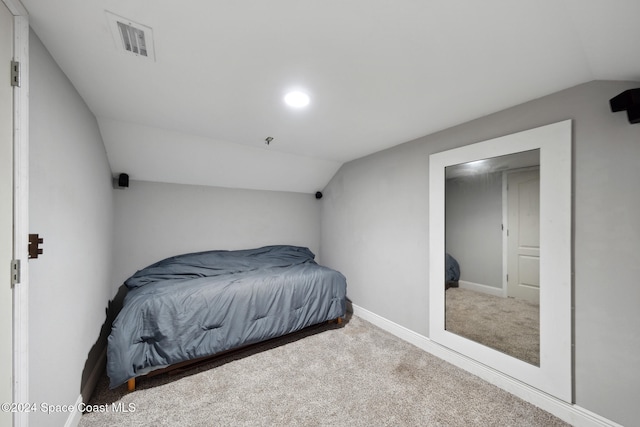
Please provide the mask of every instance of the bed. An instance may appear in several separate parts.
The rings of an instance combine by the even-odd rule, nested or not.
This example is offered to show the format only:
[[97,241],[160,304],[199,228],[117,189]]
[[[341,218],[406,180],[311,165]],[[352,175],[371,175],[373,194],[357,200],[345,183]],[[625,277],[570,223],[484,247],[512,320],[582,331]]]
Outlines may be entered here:
[[112,389],[128,382],[131,390],[135,385],[135,378],[186,361],[199,359],[290,333],[312,325],[344,317],[346,310],[346,279],[341,273],[318,264],[314,260],[315,256],[308,248],[284,245],[276,245],[253,249],[230,251],[219,250],[179,255],[160,261],[137,272],[124,282],[128,290],[122,309],[114,321],[107,348],[107,371]]
[[452,256],[448,252],[445,255],[445,290],[451,287],[459,287],[460,269],[458,261]]

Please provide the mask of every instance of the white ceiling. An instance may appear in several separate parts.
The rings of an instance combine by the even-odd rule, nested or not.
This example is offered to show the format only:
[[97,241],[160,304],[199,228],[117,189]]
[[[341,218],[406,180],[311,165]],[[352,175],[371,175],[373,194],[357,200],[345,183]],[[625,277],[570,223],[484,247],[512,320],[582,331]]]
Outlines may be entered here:
[[[640,80],[640,0],[226,0],[22,0],[29,12],[32,27],[97,117],[113,173],[127,172],[132,179],[258,189],[311,192],[322,189],[344,162],[591,80]],[[153,28],[156,62],[119,51],[110,30],[106,10]],[[281,101],[289,88],[302,88],[311,95],[311,105],[304,110],[293,111]],[[264,142],[268,135],[275,139],[268,147]]]

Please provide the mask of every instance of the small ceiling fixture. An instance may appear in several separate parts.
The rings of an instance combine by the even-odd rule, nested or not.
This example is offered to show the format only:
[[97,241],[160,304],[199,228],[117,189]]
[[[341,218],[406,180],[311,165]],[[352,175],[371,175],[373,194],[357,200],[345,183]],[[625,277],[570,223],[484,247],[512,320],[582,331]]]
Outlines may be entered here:
[[285,103],[291,107],[296,108],[301,108],[305,107],[310,103],[310,99],[309,95],[303,92],[299,91],[293,91],[286,94],[284,98]]
[[273,140],[274,138],[269,136],[269,138],[268,136],[265,140],[265,144],[267,145],[271,145],[270,144]]

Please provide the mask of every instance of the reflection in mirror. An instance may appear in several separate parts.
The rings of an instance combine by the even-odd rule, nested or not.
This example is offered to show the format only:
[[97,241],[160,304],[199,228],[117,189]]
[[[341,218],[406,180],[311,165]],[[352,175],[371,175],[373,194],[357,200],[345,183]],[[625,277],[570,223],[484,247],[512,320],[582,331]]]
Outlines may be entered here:
[[540,365],[540,267],[540,149],[527,151],[445,167],[445,329],[451,332],[509,355],[536,366]]

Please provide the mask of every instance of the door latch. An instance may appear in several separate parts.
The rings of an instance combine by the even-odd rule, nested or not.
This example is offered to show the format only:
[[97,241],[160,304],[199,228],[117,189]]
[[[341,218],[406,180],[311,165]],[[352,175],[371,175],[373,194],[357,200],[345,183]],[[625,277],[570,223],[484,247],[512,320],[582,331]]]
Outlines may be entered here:
[[28,244],[29,259],[33,259],[38,258],[39,254],[43,254],[43,249],[38,246],[43,243],[43,238],[40,238],[38,234],[29,234],[29,246]]

